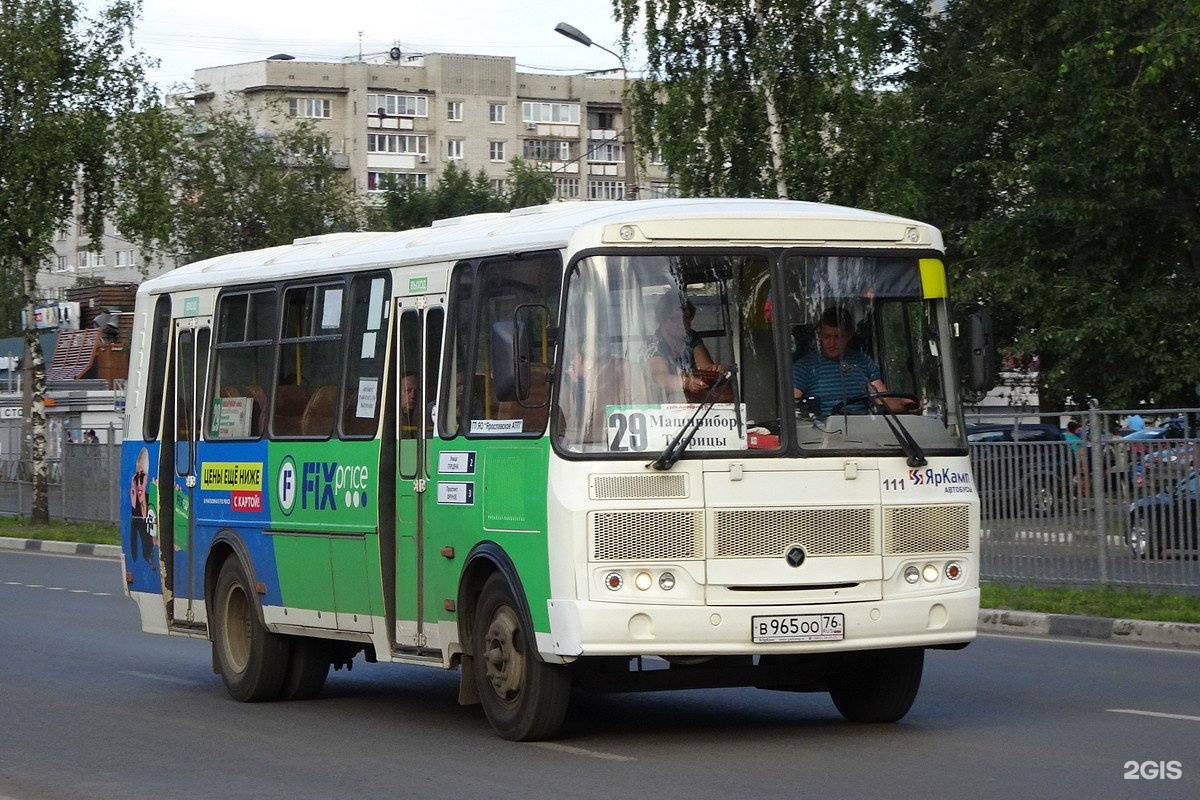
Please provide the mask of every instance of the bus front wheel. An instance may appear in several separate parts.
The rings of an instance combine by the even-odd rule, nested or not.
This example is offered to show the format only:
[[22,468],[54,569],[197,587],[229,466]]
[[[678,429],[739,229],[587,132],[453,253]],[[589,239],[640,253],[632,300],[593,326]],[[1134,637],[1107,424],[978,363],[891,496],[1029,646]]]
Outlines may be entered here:
[[849,721],[863,723],[885,723],[898,721],[909,711],[918,693],[923,670],[924,650],[920,648],[869,651],[853,654],[841,659],[827,678],[830,695],[839,712]]
[[533,632],[524,625],[508,584],[501,574],[495,573],[485,582],[473,620],[471,668],[485,714],[493,729],[503,738],[516,741],[533,741],[552,737],[558,733],[565,718],[570,694],[570,677],[565,667],[544,663],[537,654]]
[[256,702],[276,699],[280,694],[288,668],[289,648],[286,638],[268,631],[257,619],[249,580],[237,559],[231,557],[224,562],[219,572],[215,588],[212,633],[215,663],[229,693],[234,699],[244,702]]

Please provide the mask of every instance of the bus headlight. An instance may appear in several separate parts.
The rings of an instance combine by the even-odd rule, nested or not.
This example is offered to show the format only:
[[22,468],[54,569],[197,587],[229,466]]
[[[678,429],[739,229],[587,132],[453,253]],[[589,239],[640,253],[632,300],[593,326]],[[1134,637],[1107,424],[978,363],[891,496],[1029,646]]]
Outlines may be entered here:
[[908,584],[916,584],[920,578],[920,570],[914,565],[908,565],[904,571],[904,578]]
[[675,587],[675,576],[670,572],[664,572],[659,576],[658,583],[659,587],[664,591],[669,591]]
[[622,575],[618,572],[609,572],[604,579],[604,585],[611,591],[616,591],[622,588],[624,581]]
[[652,576],[647,572],[639,572],[635,577],[635,585],[639,590],[644,591],[650,589],[653,584]]
[[922,577],[928,582],[934,582],[938,580],[939,574],[939,568],[934,564],[926,564],[922,570]]
[[958,562],[950,561],[945,565],[944,573],[947,578],[952,581],[957,581],[962,577],[963,571],[961,566]]

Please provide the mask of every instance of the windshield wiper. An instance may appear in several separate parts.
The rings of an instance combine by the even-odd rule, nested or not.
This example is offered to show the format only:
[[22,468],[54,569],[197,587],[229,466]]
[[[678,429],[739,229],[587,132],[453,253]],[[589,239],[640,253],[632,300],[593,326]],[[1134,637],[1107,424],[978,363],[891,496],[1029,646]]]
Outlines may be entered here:
[[868,391],[872,401],[880,410],[882,416],[900,445],[906,457],[906,462],[909,467],[914,468],[926,466],[928,461],[919,444],[888,405],[885,397],[881,397],[868,385]]
[[692,415],[663,451],[658,458],[645,466],[658,470],[668,470],[680,459],[715,404],[714,393],[732,378],[732,369],[725,369],[712,384],[705,396]]
[[852,369],[860,373],[865,381],[866,395],[846,399],[843,385],[843,400],[834,406],[833,414],[841,408],[845,417],[845,409],[849,406],[866,399],[878,410],[899,444],[906,457],[907,466],[914,468],[926,466],[928,461],[920,446],[887,403],[888,396],[894,396],[893,392],[879,392],[872,387],[868,376],[864,371],[853,365],[843,364],[843,369]]

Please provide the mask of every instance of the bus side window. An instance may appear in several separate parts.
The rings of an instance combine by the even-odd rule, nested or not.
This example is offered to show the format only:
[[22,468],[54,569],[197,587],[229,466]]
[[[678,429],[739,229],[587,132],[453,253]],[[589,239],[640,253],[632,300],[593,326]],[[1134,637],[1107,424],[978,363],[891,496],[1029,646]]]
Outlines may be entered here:
[[[548,383],[553,356],[552,329],[556,326],[561,284],[561,262],[557,254],[524,255],[517,260],[501,259],[486,261],[479,266],[478,278],[480,299],[474,334],[475,352],[475,374],[483,376],[485,390],[479,395],[472,391],[468,431],[485,434],[508,435],[542,433],[549,418]],[[496,323],[511,324],[520,320],[527,339],[529,357],[529,397],[513,400],[499,398],[493,380],[493,360],[505,355],[492,352],[492,330]],[[507,421],[510,425],[496,424],[488,425],[483,421]]]
[[219,298],[212,376],[206,433],[207,439],[234,439],[259,438],[262,433],[266,396],[260,384],[269,381],[274,353],[276,292],[272,289],[249,292],[228,293]]
[[342,386],[344,307],[345,284],[341,281],[311,285],[291,286],[284,291],[283,320],[280,342],[279,378],[275,388],[272,423],[272,434],[280,436],[305,436],[313,438],[328,438],[333,432]]
[[151,348],[149,374],[147,382],[148,386],[143,405],[144,422],[143,437],[147,442],[158,439],[162,415],[164,391],[167,380],[167,366],[172,332],[171,317],[171,296],[162,294],[156,302],[150,334]]
[[445,376],[442,382],[438,403],[437,423],[440,435],[445,438],[452,438],[460,432],[464,410],[468,404],[466,393],[467,383],[481,388],[484,384],[482,377],[470,375],[470,348],[472,341],[472,327],[475,316],[475,263],[465,262],[455,266],[450,294],[451,320],[447,335],[447,346],[445,360]]
[[341,433],[345,438],[375,437],[382,408],[387,329],[391,305],[390,274],[384,272],[355,275],[350,291],[347,367],[342,393],[345,399],[341,417]]

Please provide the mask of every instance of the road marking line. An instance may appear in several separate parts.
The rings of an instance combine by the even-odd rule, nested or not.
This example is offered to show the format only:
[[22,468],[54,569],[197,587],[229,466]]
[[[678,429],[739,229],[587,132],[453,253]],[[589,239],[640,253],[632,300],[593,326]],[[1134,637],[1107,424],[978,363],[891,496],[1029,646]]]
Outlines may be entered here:
[[1106,709],[1108,712],[1172,719],[1200,722],[1200,716],[1195,716],[1130,709]]
[[614,761],[636,761],[637,758],[589,750],[582,748],[550,742],[533,742],[533,746],[540,747],[544,749],[553,750],[573,755],[578,755]]
[[107,597],[114,595],[110,592],[97,592],[89,590],[79,589],[68,589],[64,587],[47,586],[39,584],[25,584],[20,582],[8,581],[3,581],[4,585],[24,587],[25,588],[40,588],[52,591],[65,591],[69,593],[83,594],[87,594],[98,597]]
[[197,681],[178,678],[151,673],[123,670],[119,674],[133,677],[149,679],[177,685],[186,685],[190,686],[195,685]]

